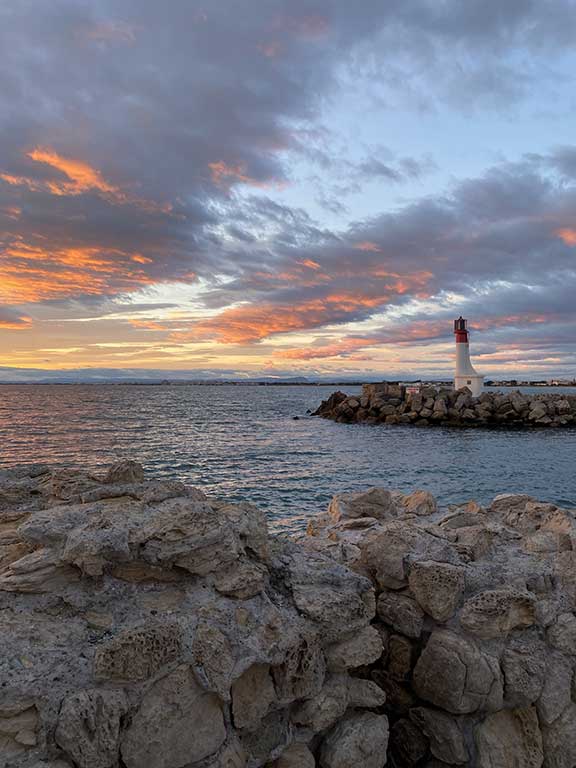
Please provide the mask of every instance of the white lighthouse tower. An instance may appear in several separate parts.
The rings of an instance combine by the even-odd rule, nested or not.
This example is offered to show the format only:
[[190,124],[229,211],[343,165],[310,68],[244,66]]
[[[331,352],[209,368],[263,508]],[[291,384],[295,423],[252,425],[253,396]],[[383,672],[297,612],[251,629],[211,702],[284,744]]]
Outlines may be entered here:
[[456,367],[454,381],[455,390],[464,387],[468,387],[474,396],[478,396],[481,392],[483,388],[483,376],[478,374],[472,365],[470,358],[469,345],[469,333],[467,327],[467,320],[460,316],[454,323],[454,331],[456,339]]

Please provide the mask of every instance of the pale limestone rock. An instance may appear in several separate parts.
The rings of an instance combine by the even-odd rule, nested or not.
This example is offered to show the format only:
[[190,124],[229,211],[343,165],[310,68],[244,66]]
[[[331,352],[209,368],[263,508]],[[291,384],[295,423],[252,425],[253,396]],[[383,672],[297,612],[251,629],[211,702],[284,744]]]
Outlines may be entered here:
[[479,725],[475,729],[475,737],[478,754],[478,768],[517,768],[521,766],[525,768],[540,768],[543,763],[543,750],[542,737],[539,727],[535,708],[504,710],[490,715]]
[[287,563],[295,606],[320,628],[324,644],[334,642],[366,626],[375,615],[375,597],[373,588],[368,580],[360,576],[353,577],[349,571],[326,558],[311,554],[305,557],[300,549],[292,549]]
[[109,520],[99,517],[88,521],[85,525],[75,529],[68,534],[62,555],[62,561],[78,568],[84,575],[93,576],[101,576],[108,563],[127,561],[131,559],[128,536],[128,530],[111,526]]
[[180,657],[182,650],[182,636],[179,624],[167,623],[125,630],[121,632],[108,642],[97,648],[94,660],[94,674],[97,679],[120,681],[138,681],[148,679],[161,670],[163,666],[175,661]]
[[554,647],[571,655],[576,655],[576,616],[572,613],[564,613],[559,616],[554,624],[548,628],[547,635],[548,642]]
[[501,708],[503,695],[501,674],[497,659],[481,651],[475,644],[443,629],[432,634],[417,663],[414,672],[414,689],[421,698],[455,714],[471,713],[480,710],[494,711]]
[[121,720],[128,710],[128,701],[123,691],[112,691],[93,689],[88,689],[66,697],[61,705],[55,737],[57,743],[67,754],[79,768],[115,768],[118,761]]
[[192,645],[192,653],[196,673],[207,689],[218,693],[222,699],[229,700],[234,667],[234,658],[229,640],[220,630],[203,619],[197,626]]
[[38,711],[33,699],[25,698],[9,703],[4,699],[0,704],[0,758],[8,756],[14,756],[27,751],[28,747],[33,747],[37,743]]
[[381,635],[374,627],[369,625],[362,629],[358,634],[327,647],[325,653],[329,670],[342,670],[366,665],[375,662],[382,656],[383,646]]
[[280,756],[294,740],[294,729],[288,718],[288,713],[285,709],[271,712],[267,717],[263,719],[256,730],[242,732],[240,737],[244,748],[248,756],[248,765],[253,766],[261,766],[268,760],[273,760]]
[[391,492],[383,488],[375,487],[366,491],[360,492],[339,494],[333,497],[328,508],[328,513],[333,522],[339,522],[344,519],[367,518],[382,520],[389,520],[398,516],[398,509]]
[[352,708],[367,708],[371,709],[383,706],[386,701],[386,693],[375,682],[358,678],[350,678],[348,681],[348,706]]
[[546,655],[546,667],[544,681],[541,694],[537,702],[537,709],[540,720],[544,723],[551,723],[561,715],[569,705],[571,700],[572,681],[574,668],[573,661],[557,651],[548,651]]
[[135,530],[132,538],[135,545],[143,545],[142,558],[152,564],[167,565],[176,565],[195,575],[201,576],[220,571],[238,559],[242,551],[238,533],[224,516],[215,512],[209,504],[192,500],[174,499],[163,503],[155,509],[155,515],[139,529]]
[[225,743],[226,731],[221,703],[216,694],[206,692],[198,685],[190,668],[183,665],[169,675],[156,682],[145,694],[139,709],[133,717],[131,724],[122,738],[121,749],[122,759],[128,768],[142,768],[146,766],[157,768],[179,768],[204,759],[216,752]]
[[462,729],[457,718],[440,711],[422,707],[410,709],[410,718],[424,733],[429,740],[430,750],[434,756],[445,763],[452,764],[468,763],[469,755]]
[[248,503],[216,505],[213,506],[221,515],[225,517],[238,533],[242,544],[248,552],[262,561],[267,561],[269,554],[269,541],[267,517],[264,511]]
[[24,556],[10,564],[0,576],[0,592],[35,593],[46,593],[59,591],[79,581],[80,573],[77,569],[62,563],[58,554],[47,548],[42,548]]
[[271,706],[276,700],[275,690],[270,671],[270,666],[266,664],[255,664],[250,667],[233,683],[231,691],[232,701],[232,711],[234,723],[237,728],[243,728],[252,729],[258,726],[259,722],[266,716]]
[[353,714],[340,721],[327,736],[322,745],[320,755],[320,765],[324,768],[351,768],[356,765],[365,768],[383,768],[387,761],[386,753],[389,735],[388,720],[386,716],[369,713]]
[[135,461],[129,460],[122,460],[112,465],[108,470],[104,478],[104,482],[109,484],[132,483],[141,483],[144,479],[144,470],[141,464]]
[[305,744],[300,744],[296,743],[287,748],[273,765],[273,768],[315,768],[316,763],[313,755]]
[[531,593],[510,588],[501,588],[492,590],[486,590],[467,600],[460,614],[460,622],[464,630],[483,639],[495,638],[505,636],[514,628],[531,626],[535,621],[535,598]]
[[447,541],[438,538],[412,522],[404,521],[392,521],[368,530],[358,544],[361,550],[361,563],[372,576],[378,586],[382,589],[399,589],[407,585],[409,559],[426,560],[439,560],[458,563],[458,557]]
[[548,651],[544,643],[537,637],[517,638],[505,649],[502,659],[502,665],[505,681],[505,701],[517,707],[525,707],[536,702],[542,693],[546,672],[546,659]]
[[465,581],[464,572],[462,568],[445,563],[430,561],[418,561],[411,566],[409,574],[409,586],[416,600],[422,609],[435,620],[442,623],[448,621],[453,615],[460,602],[464,589]]
[[221,594],[239,599],[247,599],[253,597],[263,591],[267,569],[262,565],[245,559],[241,559],[231,564],[223,570],[216,573],[214,580],[214,585],[217,591]]
[[427,516],[437,512],[437,503],[435,498],[430,492],[422,490],[417,490],[401,498],[401,503],[402,507],[406,514],[413,514],[419,516]]
[[424,613],[416,601],[408,596],[383,592],[379,597],[377,603],[377,611],[379,619],[391,627],[398,632],[408,637],[415,638],[420,637],[422,631],[424,619]]
[[319,693],[297,706],[292,716],[293,723],[311,728],[315,732],[324,731],[336,723],[344,714],[348,706],[349,697],[348,686],[348,677],[344,674],[335,674],[328,676],[323,687]]
[[552,724],[542,726],[542,734],[544,753],[544,768],[573,768],[576,764],[576,703],[572,703]]
[[311,633],[301,636],[298,645],[290,648],[283,663],[272,670],[277,694],[280,703],[286,704],[299,699],[308,698],[318,693],[322,688],[324,682],[326,670],[326,661],[317,635]]

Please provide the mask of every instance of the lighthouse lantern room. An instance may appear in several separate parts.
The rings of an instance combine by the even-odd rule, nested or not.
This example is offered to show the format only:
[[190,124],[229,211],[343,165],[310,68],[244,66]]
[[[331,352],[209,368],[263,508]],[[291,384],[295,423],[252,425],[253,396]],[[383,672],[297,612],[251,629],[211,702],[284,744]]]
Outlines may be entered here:
[[467,326],[467,320],[460,316],[454,323],[454,331],[456,339],[456,368],[454,380],[455,389],[466,387],[471,391],[473,396],[478,396],[481,392],[483,388],[483,376],[477,373],[472,364],[470,359],[469,344],[469,334]]

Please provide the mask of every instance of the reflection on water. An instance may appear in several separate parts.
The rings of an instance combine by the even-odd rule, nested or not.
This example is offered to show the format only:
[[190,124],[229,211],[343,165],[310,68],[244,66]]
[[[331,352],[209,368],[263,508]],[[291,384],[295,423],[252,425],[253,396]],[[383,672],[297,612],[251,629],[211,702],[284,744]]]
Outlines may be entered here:
[[250,500],[268,511],[272,527],[297,531],[305,525],[306,518],[324,509],[333,493],[375,485],[410,490],[419,487],[432,491],[444,504],[474,498],[484,503],[500,492],[527,492],[543,499],[576,506],[576,431],[498,431],[439,428],[422,429],[388,426],[344,425],[304,416],[330,394],[333,387],[139,386],[115,385],[33,386],[0,386],[0,467],[32,462],[80,464],[92,469],[122,456],[137,459],[156,475],[180,479],[203,487],[206,491],[231,500]]

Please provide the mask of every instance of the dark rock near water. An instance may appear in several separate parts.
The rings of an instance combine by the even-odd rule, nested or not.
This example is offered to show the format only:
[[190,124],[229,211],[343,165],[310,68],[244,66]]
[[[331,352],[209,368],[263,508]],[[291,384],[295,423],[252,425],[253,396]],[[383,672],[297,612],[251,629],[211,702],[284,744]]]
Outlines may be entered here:
[[507,393],[485,391],[478,397],[474,397],[467,388],[456,390],[426,386],[417,388],[383,382],[363,385],[361,395],[348,396],[339,391],[332,394],[313,414],[344,423],[393,424],[407,424],[421,427],[439,425],[470,427],[479,426],[500,427],[553,427],[558,428],[576,426],[576,396],[559,393],[540,393],[533,395],[525,395],[518,391]]

